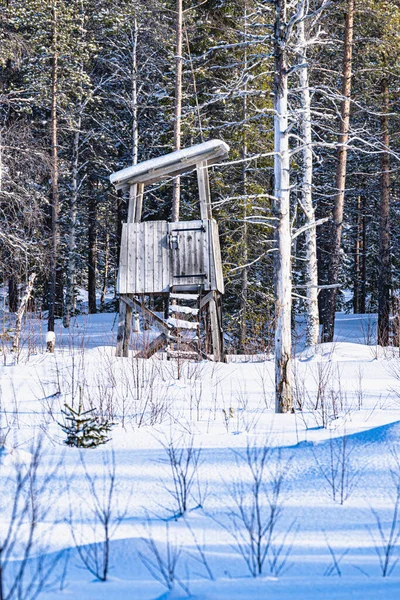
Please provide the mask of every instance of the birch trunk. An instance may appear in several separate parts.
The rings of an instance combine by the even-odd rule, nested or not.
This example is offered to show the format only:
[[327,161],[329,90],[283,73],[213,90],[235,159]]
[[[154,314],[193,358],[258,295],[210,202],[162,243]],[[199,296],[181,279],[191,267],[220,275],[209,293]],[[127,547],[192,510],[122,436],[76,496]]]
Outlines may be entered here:
[[[310,346],[318,344],[319,333],[318,290],[317,247],[316,235],[315,214],[312,197],[312,185],[313,165],[312,142],[311,111],[311,102],[310,97],[306,47],[305,25],[304,20],[300,20],[297,26],[299,53],[299,62],[302,66],[299,70],[299,79],[302,110],[301,128],[303,141],[303,170],[302,201],[301,205],[306,219],[306,223],[309,227],[306,231],[306,294],[307,300],[306,323],[306,345]],[[304,3],[301,3],[300,19],[304,18]]]
[[[335,187],[335,192],[332,227],[329,234],[331,243],[330,257],[328,267],[329,284],[334,285],[338,283],[340,259],[341,240],[342,236],[346,178],[347,162],[347,144],[349,135],[350,117],[350,105],[352,74],[352,55],[355,0],[347,0],[347,11],[345,27],[342,90],[341,116]],[[337,286],[323,291],[322,312],[321,318],[323,326],[322,338],[324,342],[332,342],[334,335],[334,326],[337,296]]]
[[36,275],[34,272],[29,278],[28,283],[25,294],[21,300],[20,306],[18,310],[16,321],[15,329],[15,333],[12,348],[12,352],[17,354],[18,359],[18,354],[20,342],[21,329],[23,316],[26,310],[29,300],[31,296]]
[[[175,100],[174,123],[174,150],[179,150],[181,147],[181,126],[182,104],[182,63],[183,41],[183,13],[182,0],[176,0],[176,55],[175,59],[176,65],[175,88]],[[180,177],[175,177],[173,184],[172,215],[172,222],[179,221],[180,203]]]
[[[385,346],[389,345],[390,333],[389,328],[391,276],[390,269],[390,157],[388,152],[384,152],[381,156],[381,194],[380,213],[379,236],[379,266],[378,289],[378,344]],[[383,107],[381,120],[382,142],[383,147],[388,149],[390,144],[389,127],[389,92],[388,81],[385,77],[382,81],[382,93]]]
[[292,390],[291,340],[291,296],[292,292],[291,271],[291,238],[290,215],[290,164],[288,130],[288,85],[287,62],[286,33],[286,0],[276,0],[276,14],[274,32],[274,49],[275,65],[274,88],[274,158],[275,196],[274,205],[277,222],[276,228],[275,277],[275,411],[280,413],[289,411],[293,409]]

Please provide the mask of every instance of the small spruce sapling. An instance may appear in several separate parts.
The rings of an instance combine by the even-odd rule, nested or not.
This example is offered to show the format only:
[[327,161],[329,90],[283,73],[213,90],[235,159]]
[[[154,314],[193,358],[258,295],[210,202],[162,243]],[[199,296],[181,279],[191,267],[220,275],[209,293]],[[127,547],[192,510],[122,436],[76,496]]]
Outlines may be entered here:
[[65,409],[61,411],[65,417],[65,423],[60,425],[63,431],[67,434],[66,445],[73,447],[84,448],[93,448],[106,443],[111,439],[107,436],[115,424],[107,420],[100,422],[94,414],[95,409],[91,409],[84,411],[81,399],[77,410],[75,410],[67,404],[64,404]]

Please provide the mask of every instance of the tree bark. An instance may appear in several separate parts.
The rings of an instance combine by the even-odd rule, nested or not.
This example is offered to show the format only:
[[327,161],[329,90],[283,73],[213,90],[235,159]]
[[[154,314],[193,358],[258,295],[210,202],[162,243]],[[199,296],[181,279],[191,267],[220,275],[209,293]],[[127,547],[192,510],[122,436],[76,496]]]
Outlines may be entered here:
[[18,308],[18,290],[17,281],[15,276],[11,275],[8,279],[8,296],[9,312],[16,312]]
[[[305,20],[299,20],[297,27],[297,32],[299,51],[299,64],[303,66],[298,70],[302,108],[301,128],[303,143],[303,164],[302,207],[308,227],[305,234],[306,238],[306,287],[307,306],[306,315],[306,345],[310,346],[318,344],[319,334],[318,288],[317,247],[315,217],[312,194],[313,160],[312,146],[311,105],[307,60],[305,28]],[[304,3],[301,3],[300,19],[304,18]]]
[[136,165],[138,161],[139,132],[138,123],[137,87],[137,55],[138,33],[138,23],[136,17],[134,20],[134,25],[132,45],[132,164]]
[[361,199],[359,195],[357,201],[356,224],[355,240],[354,257],[354,277],[353,300],[353,312],[356,314],[360,313],[360,286],[361,272],[360,267],[361,245]]
[[96,282],[97,250],[97,225],[96,221],[97,217],[96,197],[92,190],[89,200],[88,223],[88,304],[89,314],[94,314],[97,312],[96,295]]
[[362,227],[361,240],[362,245],[361,250],[362,254],[361,255],[360,288],[360,292],[359,309],[361,314],[365,314],[367,310],[366,309],[366,294],[367,280],[366,241],[366,200],[364,195],[362,201],[361,207],[362,211],[361,226]]
[[21,300],[20,306],[18,310],[16,321],[15,329],[15,333],[12,348],[12,352],[17,354],[18,359],[18,355],[20,342],[21,329],[23,316],[27,308],[28,303],[31,296],[36,275],[35,273],[32,273],[29,278],[26,290],[24,295]]
[[286,0],[276,0],[276,13],[274,29],[274,60],[275,64],[274,87],[274,167],[275,189],[274,211],[276,219],[276,238],[274,267],[275,271],[275,411],[280,413],[289,411],[293,409],[292,390],[291,337],[291,295],[292,291],[291,270],[291,238],[290,215],[290,164],[288,130],[288,79],[287,58],[286,19],[287,5]]
[[[247,156],[247,140],[246,127],[243,128],[242,167],[242,192],[244,196],[243,209],[242,247],[241,258],[244,266],[241,272],[240,312],[240,319],[239,342],[241,351],[246,354],[247,338],[247,317],[248,295],[248,267],[246,266],[248,262],[248,227],[246,219],[247,215],[247,165],[245,160]],[[247,80],[245,80],[243,92],[242,109],[243,122],[245,123],[247,118]],[[245,42],[247,38],[247,2],[245,0],[244,7],[244,20]],[[245,46],[244,53],[244,69],[247,70],[247,46]]]
[[76,274],[76,232],[77,210],[77,205],[79,185],[78,179],[79,173],[79,149],[82,120],[80,113],[76,125],[76,130],[74,135],[72,169],[72,185],[70,207],[70,215],[68,247],[68,255],[67,276],[65,302],[65,309],[63,319],[63,323],[64,327],[69,327],[70,323],[70,319],[74,309],[75,284]]
[[[332,224],[329,230],[329,243],[330,247],[328,269],[328,284],[333,285],[338,284],[341,242],[342,236],[347,164],[347,144],[349,135],[350,117],[350,106],[352,75],[353,30],[354,22],[355,0],[347,0],[347,10],[345,28],[342,87],[341,115],[335,186],[335,193]],[[322,310],[321,319],[323,327],[322,336],[322,342],[332,342],[334,335],[334,326],[337,297],[337,287],[330,289],[322,290],[321,303]]]
[[48,331],[54,331],[56,295],[56,287],[59,239],[59,189],[58,182],[59,178],[58,155],[58,126],[57,113],[58,91],[58,25],[57,0],[53,0],[52,5],[52,65],[51,88],[51,188],[52,192],[51,203],[51,242],[50,265],[50,274],[48,304]]
[[[390,157],[388,152],[383,152],[381,156],[381,196],[379,230],[379,265],[378,288],[378,345],[387,346],[390,340],[390,325],[389,321],[390,311],[390,294],[391,284],[390,261]],[[389,149],[390,142],[389,129],[389,87],[387,78],[382,79],[382,99],[383,107],[381,119],[381,126],[382,144],[385,149]]]
[[[182,74],[183,30],[183,11],[182,0],[176,0],[176,56],[175,61],[176,65],[175,84],[175,99],[174,122],[174,150],[179,150],[181,147],[181,126],[182,104]],[[180,177],[176,177],[173,182],[172,217],[172,222],[179,221],[180,203]]]

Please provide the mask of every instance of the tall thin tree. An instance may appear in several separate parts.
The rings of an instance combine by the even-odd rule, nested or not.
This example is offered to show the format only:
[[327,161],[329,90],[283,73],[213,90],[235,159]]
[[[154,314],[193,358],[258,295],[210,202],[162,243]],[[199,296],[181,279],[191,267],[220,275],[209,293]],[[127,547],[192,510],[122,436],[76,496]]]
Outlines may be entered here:
[[291,298],[292,292],[291,269],[291,234],[290,211],[290,166],[288,116],[288,89],[287,0],[276,0],[276,10],[274,28],[274,167],[275,190],[274,195],[274,209],[276,221],[275,237],[276,241],[274,267],[275,273],[275,412],[287,412],[293,408],[292,391],[291,340]]
[[52,9],[52,58],[51,87],[51,242],[50,265],[50,275],[48,301],[48,331],[54,331],[55,318],[56,288],[58,257],[59,235],[59,172],[58,149],[58,117],[57,113],[58,103],[58,61],[59,57],[58,38],[58,11],[57,0],[52,0],[51,11]]
[[318,289],[317,249],[315,212],[313,204],[312,189],[313,167],[312,132],[311,105],[307,51],[307,44],[305,28],[305,0],[300,0],[298,14],[297,33],[298,59],[299,67],[298,72],[301,103],[301,128],[303,148],[303,171],[302,192],[300,204],[305,216],[307,229],[305,233],[306,237],[306,296],[307,300],[306,309],[306,344],[310,346],[318,343],[319,334]]
[[322,336],[323,342],[333,342],[334,329],[340,261],[340,253],[342,236],[346,182],[347,160],[347,144],[349,136],[351,99],[353,39],[355,0],[347,0],[347,8],[345,26],[342,83],[342,96],[340,116],[340,127],[338,145],[333,217],[329,233],[330,250],[329,254],[328,273],[330,288],[323,290],[321,306],[322,308],[320,317],[323,327]]
[[[181,128],[182,106],[182,73],[183,59],[182,55],[183,49],[183,5],[182,0],[176,0],[176,45],[175,68],[175,94],[174,117],[174,150],[179,150],[181,147]],[[172,222],[179,221],[180,203],[180,177],[176,177],[173,182],[172,218]]]
[[[388,346],[389,340],[390,292],[391,284],[390,261],[390,157],[389,152],[385,151],[381,155],[381,193],[380,212],[379,235],[379,266],[378,289],[378,343],[383,346]],[[382,104],[383,106],[381,118],[382,145],[385,150],[389,148],[390,143],[389,124],[389,85],[386,75],[382,80],[381,84]]]

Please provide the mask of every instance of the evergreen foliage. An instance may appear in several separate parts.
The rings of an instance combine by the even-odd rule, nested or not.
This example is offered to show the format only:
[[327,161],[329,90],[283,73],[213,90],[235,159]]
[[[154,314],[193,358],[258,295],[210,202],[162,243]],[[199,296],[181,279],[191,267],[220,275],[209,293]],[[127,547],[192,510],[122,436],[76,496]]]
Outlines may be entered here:
[[95,409],[83,410],[83,405],[80,400],[77,411],[67,404],[64,404],[65,409],[61,411],[65,417],[65,423],[60,425],[62,429],[67,435],[65,442],[66,445],[79,448],[93,448],[106,443],[111,439],[107,436],[115,424],[108,420],[99,421],[95,414]]

